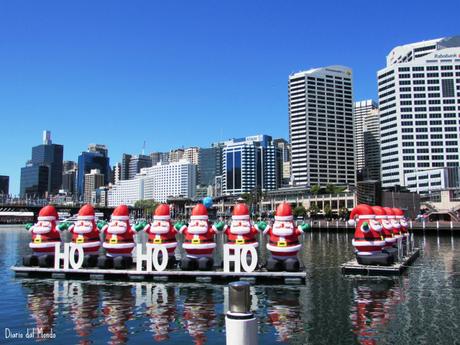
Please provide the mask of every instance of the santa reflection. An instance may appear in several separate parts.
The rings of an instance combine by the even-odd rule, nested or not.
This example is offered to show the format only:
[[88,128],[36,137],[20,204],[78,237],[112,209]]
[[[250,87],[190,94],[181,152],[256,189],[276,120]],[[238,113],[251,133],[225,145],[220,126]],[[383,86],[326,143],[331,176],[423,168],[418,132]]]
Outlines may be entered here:
[[173,328],[172,324],[174,323],[176,316],[176,305],[175,290],[174,286],[167,286],[163,284],[157,284],[151,285],[150,283],[147,287],[151,293],[151,304],[147,307],[146,314],[150,317],[151,325],[151,330],[153,333],[153,337],[155,341],[160,342],[169,339],[169,334]]
[[378,343],[380,330],[389,322],[394,308],[400,301],[402,297],[400,291],[399,285],[393,280],[390,279],[386,280],[371,281],[367,280],[358,280],[354,282],[353,292],[354,296],[354,304],[351,309],[351,318],[353,330],[357,337],[359,343],[365,345],[373,345]]

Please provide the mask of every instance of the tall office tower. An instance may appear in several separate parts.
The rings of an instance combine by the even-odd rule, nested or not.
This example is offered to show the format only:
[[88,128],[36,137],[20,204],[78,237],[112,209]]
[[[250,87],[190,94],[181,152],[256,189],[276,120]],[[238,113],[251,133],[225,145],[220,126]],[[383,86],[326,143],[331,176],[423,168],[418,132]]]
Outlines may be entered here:
[[88,147],[88,152],[97,152],[101,154],[105,157],[108,157],[108,149],[106,145],[100,144],[89,144]]
[[0,195],[8,195],[9,193],[9,176],[1,175],[0,176]]
[[151,152],[150,155],[152,162],[152,166],[153,166],[159,163],[168,163],[169,161],[169,152]]
[[[27,195],[31,196],[42,197],[46,195],[54,194],[58,193],[62,183],[63,159],[63,145],[53,144],[51,140],[51,133],[48,131],[43,131],[43,144],[32,148],[32,158],[21,171],[20,194],[23,197]],[[44,178],[45,170],[47,175],[46,179]]]
[[199,164],[199,156],[200,148],[198,147],[189,147],[184,150],[183,159],[185,159],[191,163],[197,165]]
[[112,178],[111,183],[114,184],[118,183],[121,179],[121,163],[115,163],[117,164],[112,167]]
[[296,73],[289,76],[289,130],[291,146],[291,171],[294,183],[298,185],[322,185],[331,184],[344,185],[355,184],[353,129],[353,92],[351,74],[351,69],[341,66],[330,66]]
[[84,191],[84,195],[83,199],[85,203],[91,203],[92,201],[92,192],[93,192],[98,188],[104,186],[104,174],[101,174],[100,170],[98,169],[91,169],[90,173],[86,174],[85,175]]
[[405,184],[405,175],[417,171],[459,166],[459,159],[460,79],[460,36],[455,36],[399,46],[393,49],[387,57],[387,66],[378,72],[378,86],[380,113],[381,151],[381,167],[382,187],[386,188]]
[[[77,190],[78,198],[82,198],[84,193],[85,178],[85,174],[89,173],[94,169],[98,169],[100,173],[104,175],[104,185],[108,185],[111,180],[111,171],[110,160],[108,156],[107,148],[103,145],[96,145],[92,144],[86,152],[82,152],[78,158],[77,185]],[[98,146],[98,150],[93,149]],[[92,151],[89,151],[90,147]]]
[[77,167],[77,163],[73,161],[64,161],[63,163],[63,167],[62,184],[61,189],[66,193],[70,195],[74,195],[76,191],[76,181]]
[[128,180],[129,178],[129,167],[132,156],[131,154],[126,154],[126,153],[122,155],[121,167],[120,178],[122,180]]
[[129,168],[128,179],[132,179],[143,168],[151,167],[152,165],[152,161],[150,157],[151,156],[143,155],[133,155],[130,160],[129,163]]
[[276,160],[281,158],[280,150],[273,145],[272,137],[265,135],[257,135],[244,138],[230,140],[225,142],[222,149],[223,193],[229,195],[235,195],[250,192],[256,189],[264,191],[277,189],[280,185],[280,181],[277,178],[278,174],[277,167],[279,165]]
[[380,180],[380,121],[378,107],[375,101],[369,100],[362,100],[364,101],[355,102],[354,111],[354,119],[355,123],[354,127],[355,131],[355,158],[357,178],[358,181],[369,180]]
[[211,186],[215,185],[215,180],[216,176],[220,176],[222,173],[222,147],[216,146],[217,147],[205,148],[201,148],[199,152],[198,167],[198,185],[203,186]]
[[63,173],[74,170],[77,168],[77,163],[74,161],[63,161]]
[[279,180],[282,181],[281,184],[283,186],[288,186],[291,178],[291,148],[290,144],[286,140],[282,138],[278,138],[273,140],[274,145],[280,149],[281,157],[279,161],[281,165],[280,168]]
[[169,162],[171,163],[178,162],[183,159],[184,153],[184,149],[174,149],[176,150],[171,150],[169,153]]

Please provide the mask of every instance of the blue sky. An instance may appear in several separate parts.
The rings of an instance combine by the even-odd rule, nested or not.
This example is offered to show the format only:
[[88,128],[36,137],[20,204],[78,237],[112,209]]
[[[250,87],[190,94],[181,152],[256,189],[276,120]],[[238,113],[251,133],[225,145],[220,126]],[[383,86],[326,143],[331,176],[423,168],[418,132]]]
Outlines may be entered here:
[[18,193],[20,169],[31,156],[31,147],[41,143],[42,130],[51,129],[54,143],[64,144],[64,159],[73,160],[91,143],[100,143],[108,146],[112,164],[120,160],[122,152],[139,153],[145,139],[147,152],[194,145],[208,146],[212,141],[261,133],[288,138],[287,80],[290,73],[315,67],[337,64],[349,66],[354,70],[354,99],[376,98],[376,71],[384,66],[387,53],[395,46],[427,39],[459,34],[458,17],[460,1],[429,2],[419,1],[216,1],[27,1],[0,1],[0,100],[1,132],[0,174],[11,175],[10,192]]

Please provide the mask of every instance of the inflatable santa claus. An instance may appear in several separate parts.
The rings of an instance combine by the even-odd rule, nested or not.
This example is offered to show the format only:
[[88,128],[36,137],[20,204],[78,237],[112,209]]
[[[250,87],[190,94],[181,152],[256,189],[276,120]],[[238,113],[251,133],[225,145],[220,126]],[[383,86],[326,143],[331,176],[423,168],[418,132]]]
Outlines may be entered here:
[[148,240],[146,246],[151,247],[157,245],[162,245],[167,249],[168,255],[168,268],[174,267],[176,263],[175,254],[175,250],[177,246],[177,242],[176,237],[177,231],[171,223],[170,214],[170,207],[166,204],[159,204],[156,208],[153,215],[153,220],[151,224],[143,222],[135,225],[135,231],[144,230],[148,235]]
[[23,258],[23,264],[26,266],[34,266],[38,265],[41,267],[51,267],[54,263],[55,244],[60,244],[61,242],[60,234],[57,228],[57,224],[58,214],[54,206],[49,205],[42,208],[39,213],[37,223],[33,224],[27,224],[26,229],[32,233],[32,240],[29,245],[33,252],[33,255],[28,255]]
[[254,247],[258,247],[258,243],[256,238],[258,231],[255,227],[251,222],[250,219],[248,206],[244,203],[239,203],[234,206],[231,223],[229,227],[227,226],[224,227],[224,233],[227,237],[227,243],[234,245],[249,245]]
[[395,212],[394,214],[393,208],[385,207],[384,208],[384,209],[387,215],[387,219],[388,219],[392,226],[393,236],[397,239],[402,238],[402,237],[400,229],[400,225],[399,221],[396,217]]
[[63,223],[58,226],[59,230],[64,230],[67,228],[72,235],[72,243],[81,244],[85,255],[83,263],[83,267],[92,267],[96,266],[100,247],[101,245],[99,229],[98,228],[95,221],[95,212],[93,206],[88,203],[80,208],[77,218],[77,221],[68,227],[68,223]]
[[395,260],[397,256],[396,239],[393,235],[392,226],[390,222],[387,217],[387,214],[383,207],[379,206],[372,206],[372,209],[375,215],[375,220],[381,223],[382,228],[380,233],[382,238],[385,240],[385,244],[383,248],[383,251],[388,253],[393,256]]
[[271,252],[271,256],[267,261],[267,269],[270,271],[298,271],[300,268],[300,264],[297,255],[301,248],[301,244],[299,241],[299,236],[310,227],[308,224],[303,224],[295,227],[293,220],[292,208],[289,203],[283,202],[277,208],[273,227],[268,226],[263,222],[259,222],[256,227],[269,237],[269,241],[267,244],[267,249]]
[[117,269],[124,269],[130,267],[132,264],[132,252],[135,245],[134,238],[135,230],[131,228],[129,220],[129,208],[125,205],[119,205],[113,212],[109,223],[102,227],[101,231],[105,236],[105,242],[102,244],[106,251],[106,255],[98,257],[98,268],[109,268],[113,267]]
[[408,231],[408,223],[403,210],[398,208],[392,208],[392,210],[395,216],[396,222],[397,220],[400,226],[400,233],[403,239],[403,244],[406,245],[409,234]]
[[381,223],[375,219],[375,215],[372,208],[369,205],[361,204],[355,207],[350,214],[349,224],[356,226],[354,237],[352,243],[356,250],[356,256],[359,264],[368,265],[390,265],[393,261],[392,256],[382,251],[386,243],[380,234],[382,227]]
[[221,231],[224,227],[224,223],[219,223],[212,227],[209,222],[207,208],[202,204],[198,204],[193,208],[189,225],[187,226],[181,223],[177,223],[175,226],[178,231],[184,234],[185,238],[183,246],[186,252],[186,257],[182,259],[181,266],[182,270],[193,270],[197,268],[200,270],[211,270],[213,266],[213,252],[216,245],[214,237],[217,230]]

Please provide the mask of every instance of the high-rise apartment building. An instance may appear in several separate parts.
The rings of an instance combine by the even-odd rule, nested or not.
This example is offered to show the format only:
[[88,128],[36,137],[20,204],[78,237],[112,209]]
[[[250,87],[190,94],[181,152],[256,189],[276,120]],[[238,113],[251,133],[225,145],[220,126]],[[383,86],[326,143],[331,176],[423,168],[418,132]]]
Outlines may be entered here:
[[378,72],[378,86],[380,113],[381,151],[381,166],[382,188],[405,184],[405,175],[415,172],[445,167],[458,167],[460,162],[459,158],[460,112],[460,36],[455,36],[399,46],[393,49],[387,57],[387,66]]
[[78,158],[77,185],[77,189],[78,197],[82,198],[84,193],[85,175],[89,173],[94,169],[98,169],[100,173],[104,175],[104,185],[108,185],[111,180],[111,171],[110,160],[108,156],[108,151],[105,145],[99,145],[93,144],[89,146],[88,151],[82,152]]
[[[50,195],[58,193],[62,183],[63,161],[63,145],[53,144],[51,140],[51,133],[48,131],[43,131],[43,144],[32,148],[32,156],[31,160],[27,162],[26,167],[22,168],[21,169],[20,195],[23,197],[27,195],[33,195],[37,197],[42,197],[46,194]],[[47,175],[46,182],[44,176],[46,170]]]
[[199,164],[199,156],[200,148],[198,147],[189,147],[184,150],[183,159],[185,159],[191,163],[197,165]]
[[84,195],[83,199],[85,203],[91,203],[92,201],[92,192],[93,192],[97,189],[102,186],[104,186],[104,174],[101,173],[99,169],[92,169],[89,174],[85,174]]
[[281,159],[280,158],[281,166],[281,170],[278,178],[281,182],[281,186],[288,186],[290,182],[291,176],[291,149],[290,144],[286,140],[282,138],[278,138],[273,140],[274,145],[280,149]]
[[0,195],[8,195],[9,193],[9,176],[4,175],[0,175]]
[[291,162],[293,182],[298,185],[319,185],[324,186],[328,184],[347,185],[355,183],[353,124],[353,97],[352,74],[351,69],[341,66],[330,66],[296,73],[289,76],[289,131],[291,146]]
[[150,155],[152,162],[152,166],[156,165],[158,163],[168,163],[169,161],[169,152],[151,152]]
[[357,178],[358,181],[369,180],[380,180],[380,121],[377,103],[372,100],[364,100],[362,101],[355,102],[354,111],[354,119],[355,123],[354,127],[355,131],[355,158]]
[[151,167],[152,165],[152,160],[150,156],[140,154],[140,155],[123,154],[122,158],[121,167],[121,175],[120,173],[121,180],[128,180],[133,178],[139,173],[142,168]]
[[279,187],[281,181],[278,180],[280,165],[280,149],[274,146],[272,138],[266,135],[257,135],[244,138],[230,140],[225,142],[222,149],[222,165],[223,175],[222,186],[224,194],[232,195],[250,192],[258,188],[263,191],[273,190]]
[[180,148],[180,149],[171,150],[169,153],[169,162],[171,163],[178,162],[183,159],[184,153],[184,149]]
[[142,169],[140,173],[130,180],[121,180],[118,184],[114,185],[108,193],[108,206],[116,206],[122,203],[129,205],[133,205],[138,200],[152,199],[159,202],[165,202],[170,197],[176,197],[180,196],[188,198],[194,197],[196,192],[196,165],[184,160],[178,162],[166,164],[159,163],[151,167]]

